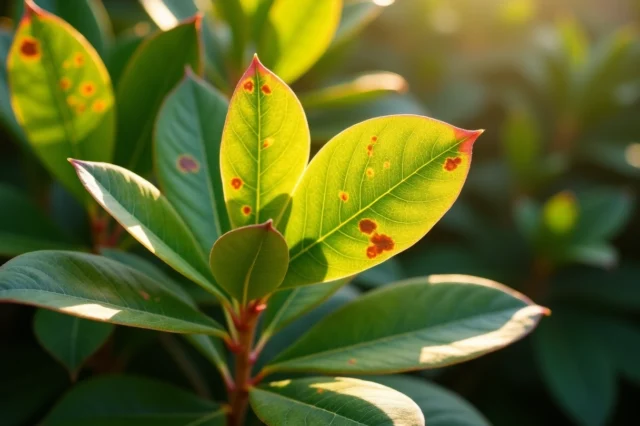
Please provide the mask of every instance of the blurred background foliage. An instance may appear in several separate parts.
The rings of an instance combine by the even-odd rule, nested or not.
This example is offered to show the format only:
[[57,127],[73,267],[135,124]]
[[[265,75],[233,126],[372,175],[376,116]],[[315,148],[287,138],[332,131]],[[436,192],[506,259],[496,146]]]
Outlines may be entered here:
[[[473,424],[516,425],[569,424],[590,426],[636,424],[640,391],[640,216],[636,207],[640,178],[640,2],[633,0],[346,0],[338,33],[321,59],[292,85],[307,110],[315,149],[345,127],[372,116],[402,113],[425,114],[465,128],[487,129],[474,150],[474,164],[460,200],[425,239],[407,252],[363,274],[324,305],[292,325],[265,348],[266,359],[319,318],[364,291],[404,278],[439,273],[471,274],[494,279],[521,291],[553,312],[530,337],[502,351],[462,365],[418,374],[464,397],[483,414],[437,423],[443,425]],[[84,2],[94,8],[88,16],[61,0],[42,0],[37,3],[61,15],[84,34],[104,58],[115,85],[130,57],[140,43],[157,29],[166,30],[201,8],[205,13],[206,78],[228,95],[252,45],[236,51],[238,24],[222,1],[116,0]],[[46,172],[32,154],[10,108],[4,66],[0,78],[0,254],[3,260],[33,249],[86,247],[90,242],[89,224],[82,208]],[[0,425],[32,425],[70,385],[69,375],[39,346],[32,330],[34,309],[3,304],[0,308]],[[220,396],[221,387],[211,365],[175,337],[118,326],[106,345],[91,357],[79,377],[122,371],[161,378],[206,395]],[[3,1],[0,53],[4,62],[16,17],[21,16],[19,1]],[[212,303],[207,295],[196,293],[199,303]],[[131,250],[147,258],[145,251],[132,244]]]

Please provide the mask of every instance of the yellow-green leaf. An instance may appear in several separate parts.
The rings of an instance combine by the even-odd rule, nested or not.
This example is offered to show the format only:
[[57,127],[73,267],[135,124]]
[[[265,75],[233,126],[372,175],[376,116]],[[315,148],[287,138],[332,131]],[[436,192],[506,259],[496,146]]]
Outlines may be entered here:
[[225,199],[231,223],[234,227],[261,223],[280,217],[294,187],[299,180],[308,160],[310,145],[309,131],[303,109],[291,89],[274,74],[263,66],[255,56],[253,61],[239,82],[232,97],[222,138],[221,155],[221,169]]
[[113,91],[107,70],[94,49],[78,32],[65,22],[28,1],[8,57],[8,74],[12,104],[18,122],[24,129],[34,151],[49,170],[55,176],[80,200],[88,200],[87,195],[66,162],[67,157],[96,161],[111,161],[115,128]]
[[371,268],[414,244],[427,233],[452,205],[461,190],[470,166],[472,146],[482,131],[470,131],[459,129],[442,122],[424,117],[407,115],[382,117],[366,121],[351,127],[329,141],[315,157],[307,169],[292,198],[291,211],[284,234],[290,249],[290,266],[282,288],[335,280]]

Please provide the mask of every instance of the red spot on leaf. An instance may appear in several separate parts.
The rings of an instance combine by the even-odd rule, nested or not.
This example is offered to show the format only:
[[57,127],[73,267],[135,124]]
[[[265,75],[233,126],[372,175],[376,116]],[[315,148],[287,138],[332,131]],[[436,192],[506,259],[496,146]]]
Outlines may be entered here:
[[265,149],[269,147],[273,144],[273,138],[266,138],[263,143],[263,149]]
[[242,209],[242,213],[246,216],[250,215],[252,210],[250,206],[243,206]]
[[40,56],[39,42],[35,38],[28,37],[23,40],[20,46],[20,53],[24,59],[38,59]]
[[79,52],[75,54],[73,60],[74,64],[78,67],[80,67],[84,65],[84,57],[82,53]]
[[377,255],[378,254],[375,246],[368,246],[366,252],[368,258],[371,259],[375,258]]
[[450,171],[452,171],[456,169],[459,164],[461,164],[462,161],[460,157],[456,157],[454,158],[447,158],[444,165],[445,170]]
[[371,157],[372,157],[374,152],[373,153],[374,148],[373,144],[368,144],[366,148],[368,156]]
[[371,138],[371,142],[374,143],[376,143],[378,139],[378,137],[376,136],[372,136]]
[[236,177],[231,180],[231,185],[234,189],[239,190],[243,185],[243,180],[238,177]]
[[102,100],[97,100],[93,103],[92,108],[92,110],[95,112],[100,113],[105,111],[106,107],[106,102]]
[[71,87],[71,83],[72,84],[70,79],[66,77],[62,77],[60,81],[60,85],[61,89],[66,90],[67,90]]
[[358,361],[354,358],[352,358],[348,360],[348,363],[351,365],[355,365],[357,362]]
[[249,79],[247,79],[243,84],[243,88],[246,92],[251,93],[253,93],[254,89],[254,84],[253,80]]
[[325,390],[321,388],[317,388],[317,391],[315,391],[319,394],[322,394],[324,391]]
[[269,95],[273,92],[268,84],[263,84],[261,88],[261,90],[265,95]]
[[360,232],[367,234],[371,234],[377,229],[377,225],[373,220],[369,219],[362,219],[359,223],[359,228]]
[[386,251],[390,251],[394,249],[395,243],[392,238],[387,235],[375,233],[370,239],[371,246],[367,247],[366,254],[368,258],[373,259],[378,255]]
[[192,156],[188,154],[183,154],[178,157],[177,162],[177,166],[179,170],[183,173],[197,173],[200,168],[199,162]]
[[95,85],[91,82],[84,82],[81,86],[80,91],[83,96],[88,97],[92,96],[95,92],[96,90]]
[[142,298],[146,301],[148,301],[150,299],[150,295],[146,292],[142,290],[140,290],[139,293]]
[[349,199],[349,194],[347,192],[341,191],[339,193],[339,197],[343,202],[347,202]]

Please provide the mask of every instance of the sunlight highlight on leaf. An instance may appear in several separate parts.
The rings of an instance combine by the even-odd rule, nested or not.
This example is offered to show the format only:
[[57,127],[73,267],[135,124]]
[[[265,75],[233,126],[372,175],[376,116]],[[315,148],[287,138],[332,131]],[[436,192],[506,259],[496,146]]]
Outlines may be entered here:
[[75,315],[86,318],[92,318],[105,321],[110,319],[121,311],[121,310],[109,308],[98,304],[81,304],[72,306],[60,308],[61,312],[67,313]]

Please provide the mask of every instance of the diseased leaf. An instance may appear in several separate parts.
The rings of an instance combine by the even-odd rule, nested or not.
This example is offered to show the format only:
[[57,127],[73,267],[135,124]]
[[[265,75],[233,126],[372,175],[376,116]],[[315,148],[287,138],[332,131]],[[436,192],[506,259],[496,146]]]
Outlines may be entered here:
[[87,195],[66,163],[68,157],[97,161],[111,161],[115,128],[113,91],[107,70],[95,51],[77,31],[59,18],[44,11],[29,1],[26,5],[26,12],[17,30],[8,59],[8,74],[13,106],[17,120],[23,128],[33,150],[50,172],[55,176],[81,201],[89,200]]
[[72,160],[72,164],[76,169],[81,182],[98,203],[108,211],[128,232],[150,251],[177,271],[217,296],[223,297],[220,291],[214,283],[206,262],[206,256],[197,243],[194,236],[186,226],[169,201],[151,183],[123,168],[105,163],[95,163]]
[[470,166],[472,145],[483,131],[466,131],[429,118],[417,116],[389,116],[369,120],[351,127],[335,137],[315,156],[295,190],[292,200],[291,211],[284,234],[291,251],[289,269],[282,288],[335,280],[371,268],[414,244],[427,233],[452,205],[461,190]]
[[0,256],[10,257],[31,251],[47,249],[80,249],[80,244],[73,244],[51,220],[42,213],[32,201],[19,191],[7,185],[0,184],[0,234]]
[[393,373],[412,370],[440,367],[472,359],[503,347],[524,336],[534,328],[541,316],[547,312],[546,308],[535,305],[520,294],[492,281],[463,275],[439,275],[409,280],[372,291],[318,322],[308,333],[282,353],[265,370],[269,372],[284,371],[319,372],[325,374],[340,374]]
[[402,375],[382,376],[368,377],[367,379],[394,389],[410,397],[421,409],[426,421],[429,426],[491,426],[486,418],[473,406],[458,395],[439,385],[414,377]]
[[220,145],[228,104],[224,97],[207,83],[188,71],[184,79],[167,98],[159,113],[155,131],[155,163],[158,179],[163,192],[193,232],[203,251],[207,254],[219,236],[230,229],[229,221],[226,211],[220,173]]
[[322,55],[330,44],[338,27],[342,6],[342,0],[275,0],[269,11],[263,32],[259,40],[258,51],[267,65],[286,82],[294,81],[310,68]]
[[177,426],[193,425],[204,426],[225,426],[225,412],[221,405],[204,399],[171,385],[150,379],[126,376],[110,376],[90,380],[81,383],[63,397],[44,420],[43,426],[79,426],[91,424],[93,426]]
[[263,224],[247,226],[230,231],[219,238],[213,246],[210,256],[210,266],[216,280],[229,294],[244,306],[250,301],[263,297],[275,290],[280,284],[285,275],[288,264],[288,248],[283,237],[272,225],[270,220]]
[[183,76],[185,67],[190,66],[197,74],[202,74],[200,31],[200,17],[195,17],[165,32],[160,33],[146,40],[138,47],[119,80],[116,93],[118,113],[118,136],[115,154],[115,162],[133,171],[143,174],[150,172],[152,167],[152,133],[157,114],[165,97]]
[[231,223],[234,227],[262,223],[281,216],[295,186],[303,172],[308,160],[310,145],[309,131],[303,109],[291,89],[255,58],[239,82],[232,97],[222,138],[221,157],[221,170],[226,204]]
[[62,251],[40,251],[26,254],[13,259],[0,267],[0,300],[37,306],[84,318],[117,324],[177,333],[203,333],[223,336],[225,332],[219,324],[180,300],[149,277],[125,265],[100,256]]
[[249,392],[251,405],[259,418],[269,426],[283,425],[283,421],[290,424],[350,426],[361,425],[373,426],[394,425],[406,425],[419,426],[425,424],[425,420],[418,406],[408,397],[388,387],[374,383],[352,378],[343,378],[314,377],[273,382],[253,388]]
[[39,342],[52,356],[66,367],[73,378],[77,377],[78,372],[86,360],[98,350],[108,339],[115,327],[111,324],[87,320],[40,308],[36,313],[34,320],[34,332]]

